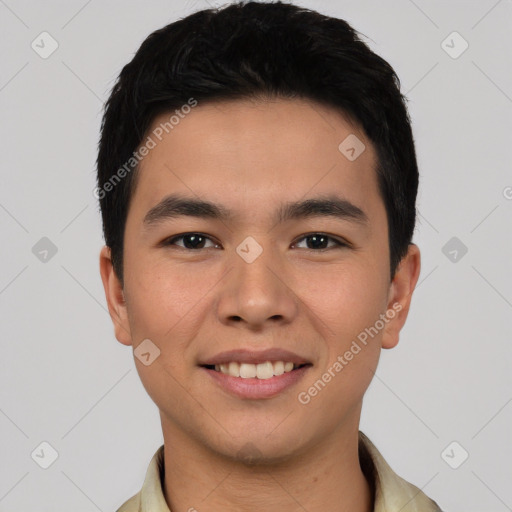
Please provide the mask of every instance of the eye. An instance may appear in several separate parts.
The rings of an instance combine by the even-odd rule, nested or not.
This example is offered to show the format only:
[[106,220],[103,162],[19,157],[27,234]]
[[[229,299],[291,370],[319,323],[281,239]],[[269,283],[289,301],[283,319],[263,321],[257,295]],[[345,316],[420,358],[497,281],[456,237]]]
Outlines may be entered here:
[[[184,234],[175,236],[164,241],[162,244],[166,246],[171,245],[176,245],[185,249],[195,250],[200,249],[209,248],[205,246],[205,242],[210,241],[213,245],[210,247],[218,247],[219,245],[213,242],[212,239],[200,233],[184,233]],[[180,240],[183,240],[183,245],[175,243]]]
[[[201,233],[185,233],[166,239],[161,243],[165,246],[170,246],[174,245],[189,250],[197,250],[221,246],[215,242],[209,237]],[[306,241],[306,249],[320,251],[326,250],[338,247],[349,247],[348,243],[323,233],[312,233],[304,236],[294,243],[292,247],[298,247],[300,241]],[[209,241],[211,245],[209,247],[206,245]],[[329,241],[331,244],[329,247]]]
[[[306,249],[319,250],[324,250],[337,247],[348,247],[349,245],[342,241],[323,233],[311,233],[300,238],[299,241],[306,240],[310,240],[311,243],[306,242],[307,247],[305,247]],[[330,241],[335,244],[328,247],[324,246]],[[293,246],[298,246],[297,241]]]

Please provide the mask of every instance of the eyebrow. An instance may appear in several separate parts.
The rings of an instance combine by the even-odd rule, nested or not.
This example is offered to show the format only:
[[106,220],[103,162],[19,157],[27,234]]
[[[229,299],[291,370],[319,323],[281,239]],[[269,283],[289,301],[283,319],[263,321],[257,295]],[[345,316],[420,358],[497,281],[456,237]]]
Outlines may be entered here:
[[[316,217],[332,217],[365,225],[369,223],[368,217],[363,210],[347,200],[334,195],[312,198],[299,201],[282,204],[276,211],[275,219],[276,223],[283,223],[288,220],[302,219]],[[208,201],[174,194],[167,196],[148,211],[143,220],[143,225],[148,228],[156,225],[166,220],[182,216],[187,216],[208,219],[215,219],[223,221],[228,221],[234,218],[234,213],[225,206]]]

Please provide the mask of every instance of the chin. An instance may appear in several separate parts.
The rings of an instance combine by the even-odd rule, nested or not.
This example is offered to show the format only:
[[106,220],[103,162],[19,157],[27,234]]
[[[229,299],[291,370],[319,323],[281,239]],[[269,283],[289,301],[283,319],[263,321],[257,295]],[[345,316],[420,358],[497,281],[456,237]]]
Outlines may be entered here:
[[217,447],[216,451],[234,462],[242,463],[248,466],[265,466],[270,465],[274,466],[279,464],[284,463],[298,455],[301,451],[307,447],[300,444],[300,440],[304,441],[304,434],[293,436],[285,432],[281,432],[279,437],[271,431],[266,431],[258,434],[253,431],[246,430],[247,434],[244,438],[238,438],[229,442],[229,446]]
[[270,447],[248,441],[231,456],[233,461],[252,467],[261,466],[275,466],[281,463],[284,463],[292,458],[294,454],[294,450],[289,446],[276,451],[276,447]]

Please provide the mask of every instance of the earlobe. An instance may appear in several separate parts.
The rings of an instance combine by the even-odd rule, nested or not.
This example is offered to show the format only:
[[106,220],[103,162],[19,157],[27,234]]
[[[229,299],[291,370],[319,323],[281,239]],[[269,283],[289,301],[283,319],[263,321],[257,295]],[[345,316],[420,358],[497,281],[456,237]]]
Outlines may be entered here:
[[410,243],[407,254],[400,263],[390,286],[387,309],[387,315],[390,319],[384,330],[382,338],[382,348],[388,349],[393,348],[398,344],[400,332],[406,321],[410,307],[413,292],[419,277],[421,265],[421,260],[420,251],[417,245]]
[[126,303],[123,290],[120,281],[115,272],[112,264],[111,255],[111,250],[108,246],[104,246],[100,252],[100,273],[104,289],[109,312],[114,326],[115,335],[118,341],[125,345],[132,345],[132,342],[127,313]]

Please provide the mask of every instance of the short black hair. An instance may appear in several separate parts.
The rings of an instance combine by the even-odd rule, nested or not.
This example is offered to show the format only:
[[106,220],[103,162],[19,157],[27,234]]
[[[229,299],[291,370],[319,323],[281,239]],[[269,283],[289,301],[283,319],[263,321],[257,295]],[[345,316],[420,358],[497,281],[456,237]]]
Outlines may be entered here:
[[412,239],[416,218],[416,198],[419,179],[412,130],[405,97],[400,93],[400,81],[390,64],[370,50],[358,34],[346,21],[287,3],[243,1],[222,8],[201,10],[151,33],[142,44],[130,62],[124,66],[105,105],[98,148],[96,196],[100,203],[106,245],[110,247],[114,271],[123,284],[123,240],[129,204],[135,190],[138,160],[134,156],[156,117],[189,104],[253,98],[301,98],[315,101],[338,110],[361,127],[376,149],[378,186],[386,209],[389,233],[390,273],[392,278]]

